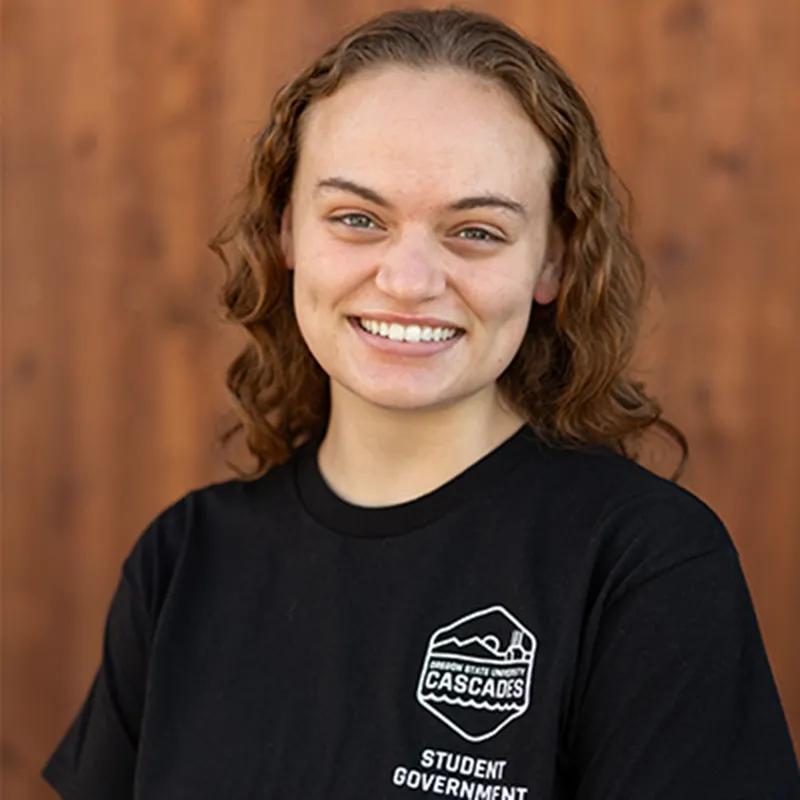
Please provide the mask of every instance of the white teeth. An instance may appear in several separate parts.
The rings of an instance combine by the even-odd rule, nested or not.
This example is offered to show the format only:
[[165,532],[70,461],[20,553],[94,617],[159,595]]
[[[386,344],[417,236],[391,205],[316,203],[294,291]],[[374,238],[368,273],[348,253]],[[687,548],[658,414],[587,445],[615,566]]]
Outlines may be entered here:
[[457,328],[447,328],[423,326],[413,324],[406,327],[397,323],[389,323],[366,319],[358,319],[359,324],[362,328],[373,334],[396,341],[419,342],[441,341],[450,339],[456,336],[458,332]]
[[416,325],[411,325],[406,328],[405,333],[405,341],[410,342],[419,342],[421,335],[421,330],[420,326]]

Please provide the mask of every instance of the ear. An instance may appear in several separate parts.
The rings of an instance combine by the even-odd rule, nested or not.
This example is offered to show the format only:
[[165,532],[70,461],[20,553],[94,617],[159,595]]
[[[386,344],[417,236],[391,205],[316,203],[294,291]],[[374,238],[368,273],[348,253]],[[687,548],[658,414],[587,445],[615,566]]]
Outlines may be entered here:
[[295,263],[292,204],[290,200],[286,205],[282,214],[280,230],[280,244],[287,269],[294,270]]
[[553,223],[550,228],[544,261],[534,289],[534,301],[545,306],[555,300],[558,295],[561,282],[565,249],[565,244],[563,232],[557,224]]

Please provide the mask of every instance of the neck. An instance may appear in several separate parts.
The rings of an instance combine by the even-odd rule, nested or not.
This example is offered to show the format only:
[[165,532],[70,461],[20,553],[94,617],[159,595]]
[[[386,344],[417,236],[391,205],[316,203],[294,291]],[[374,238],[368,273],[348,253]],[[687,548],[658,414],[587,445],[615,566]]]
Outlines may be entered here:
[[520,417],[503,406],[496,390],[463,400],[449,407],[419,411],[381,408],[366,402],[341,387],[331,385],[331,413],[327,430],[319,451],[319,468],[326,481],[336,494],[349,502],[363,506],[382,506],[403,503],[429,493],[456,476],[498,446],[517,431],[525,423]]

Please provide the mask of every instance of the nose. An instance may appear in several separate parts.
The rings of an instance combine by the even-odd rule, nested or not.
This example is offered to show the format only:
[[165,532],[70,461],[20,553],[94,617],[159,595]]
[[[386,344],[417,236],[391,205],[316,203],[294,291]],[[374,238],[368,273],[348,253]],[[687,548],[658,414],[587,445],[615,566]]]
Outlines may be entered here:
[[414,303],[433,298],[441,294],[446,288],[446,274],[441,253],[437,253],[437,244],[422,232],[408,232],[402,236],[383,254],[376,276],[376,285],[381,291],[399,301]]

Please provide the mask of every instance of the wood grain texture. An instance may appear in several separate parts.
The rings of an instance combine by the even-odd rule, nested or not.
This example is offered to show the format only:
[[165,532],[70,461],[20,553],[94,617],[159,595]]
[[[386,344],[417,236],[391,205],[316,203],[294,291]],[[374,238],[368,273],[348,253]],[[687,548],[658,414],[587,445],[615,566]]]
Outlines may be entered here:
[[[395,4],[374,0],[330,4],[315,0],[286,4],[242,0],[6,0],[3,9],[3,431],[3,796],[23,800],[53,797],[37,773],[84,697],[99,658],[103,624],[122,560],[150,518],[191,488],[229,475],[214,440],[226,407],[222,374],[239,336],[218,324],[214,297],[222,271],[205,246],[243,172],[245,157],[275,89],[318,50],[354,23]],[[551,50],[582,86],[600,122],[612,161],[636,200],[637,233],[658,281],[640,357],[640,369],[692,443],[692,461],[685,483],[721,515],[739,548],[795,742],[800,736],[800,649],[792,624],[800,607],[800,463],[798,323],[800,296],[800,164],[796,133],[800,126],[800,5],[794,0],[606,0],[501,0],[463,4],[499,14]]]

